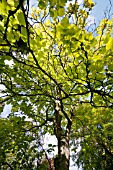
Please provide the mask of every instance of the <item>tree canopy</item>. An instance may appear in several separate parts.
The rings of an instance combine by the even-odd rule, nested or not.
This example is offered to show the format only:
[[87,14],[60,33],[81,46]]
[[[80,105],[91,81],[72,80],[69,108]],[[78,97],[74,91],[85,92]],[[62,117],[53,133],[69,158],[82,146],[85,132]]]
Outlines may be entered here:
[[[98,25],[94,24],[92,26],[88,24],[88,18],[95,4],[90,0],[85,0],[80,5],[76,0],[73,4],[70,0],[67,6],[67,0],[38,0],[35,6],[31,8],[29,0],[0,0],[0,83],[1,87],[0,92],[0,107],[2,113],[5,104],[12,104],[11,112],[6,119],[0,118],[0,165],[1,169],[38,169],[43,170],[48,168],[52,169],[48,154],[54,149],[55,145],[49,144],[46,151],[43,147],[43,136],[48,133],[55,136],[57,139],[58,154],[53,158],[55,170],[61,170],[63,166],[65,170],[69,170],[70,150],[72,145],[72,158],[78,166],[81,166],[85,169],[113,169],[113,160],[112,162],[113,153],[112,122],[113,118],[112,114],[113,100],[113,20],[112,16],[103,18]],[[81,148],[79,152],[75,151],[78,146]]]

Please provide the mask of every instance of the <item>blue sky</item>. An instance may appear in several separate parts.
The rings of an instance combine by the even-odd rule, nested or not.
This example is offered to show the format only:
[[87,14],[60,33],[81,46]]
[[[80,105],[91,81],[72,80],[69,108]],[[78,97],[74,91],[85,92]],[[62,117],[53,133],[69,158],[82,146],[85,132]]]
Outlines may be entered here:
[[[95,18],[100,20],[103,16],[105,9],[108,8],[109,10],[110,4],[110,0],[93,0],[96,4],[93,10],[93,14],[95,17]],[[30,0],[30,4],[32,4],[32,5],[36,3],[37,0]],[[112,12],[113,14],[113,5],[111,10]],[[112,6],[113,4],[113,0],[111,0]],[[77,0],[81,2],[83,0]]]
[[[93,20],[94,18],[97,24],[98,24],[101,19],[105,17],[104,13],[106,9],[109,10],[110,8],[110,0],[93,0],[96,4],[91,13],[91,16]],[[33,5],[38,1],[36,0],[30,0],[30,4]],[[113,0],[111,0],[112,5],[111,10],[112,15],[113,13]],[[84,0],[79,0],[77,1],[81,3],[83,1]],[[72,1],[74,1],[76,0],[72,0]],[[71,0],[70,0],[70,3],[71,1]]]
[[[94,8],[93,7],[92,15],[95,17],[96,21],[100,21],[104,16],[104,12],[107,8],[108,11],[110,8],[110,1],[108,0],[95,0],[93,1],[97,3],[96,4]],[[111,12],[113,15],[113,6],[111,8]],[[112,4],[113,5],[113,1],[111,0]]]

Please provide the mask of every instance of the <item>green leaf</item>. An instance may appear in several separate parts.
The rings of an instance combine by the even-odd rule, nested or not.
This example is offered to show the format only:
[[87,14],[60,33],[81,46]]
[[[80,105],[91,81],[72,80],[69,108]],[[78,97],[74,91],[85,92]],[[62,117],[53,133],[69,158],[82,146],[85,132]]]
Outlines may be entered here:
[[65,26],[68,26],[69,25],[69,21],[67,17],[65,17],[61,20],[61,24]]
[[48,147],[52,147],[53,145],[52,144],[48,144]]
[[16,15],[17,15],[18,24],[24,26],[25,28],[26,25],[24,15],[22,11],[20,10],[19,9]]
[[113,38],[111,36],[107,44],[106,45],[106,50],[113,50]]
[[12,6],[14,6],[15,3],[14,0],[7,0],[7,3]]
[[38,6],[40,9],[44,9],[46,7],[46,3],[42,0],[40,0],[38,4]]
[[21,36],[24,41],[27,41],[27,31],[25,27],[21,26]]
[[12,42],[15,42],[16,41],[14,37],[14,35],[12,31],[9,31],[7,37],[8,40]]
[[1,2],[0,3],[0,14],[2,14],[6,15],[7,13],[8,8],[9,10],[6,0],[5,0]]
[[65,13],[64,12],[64,8],[59,8],[58,11],[58,16],[62,17]]

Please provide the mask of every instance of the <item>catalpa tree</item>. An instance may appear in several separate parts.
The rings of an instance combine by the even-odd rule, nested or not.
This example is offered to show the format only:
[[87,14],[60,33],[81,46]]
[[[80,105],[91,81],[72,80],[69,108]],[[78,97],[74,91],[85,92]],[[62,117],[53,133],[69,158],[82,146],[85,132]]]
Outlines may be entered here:
[[[55,170],[60,170],[62,169],[69,170],[71,140],[71,137],[78,138],[75,132],[75,136],[72,135],[77,121],[76,116],[80,114],[78,107],[82,109],[87,105],[92,108],[98,109],[98,107],[111,109],[113,105],[113,73],[112,69],[113,59],[113,18],[104,18],[97,27],[92,26],[92,31],[89,31],[88,23],[88,17],[95,4],[90,0],[84,0],[82,4],[78,4],[77,0],[72,5],[71,0],[67,5],[67,0],[57,0],[59,1],[44,0],[46,1],[38,0],[36,6],[31,8],[29,4],[29,0],[25,1],[21,0],[17,1],[11,0],[2,0],[0,4],[0,83],[4,89],[1,89],[1,109],[3,104],[11,104],[12,108],[9,116],[5,123],[2,119],[2,126],[7,125],[5,130],[2,135],[6,135],[1,145],[3,158],[0,165],[2,169],[5,166],[14,169],[41,169],[47,168],[43,166],[40,168],[37,162],[43,156],[44,149],[40,149],[41,143],[41,134],[45,135],[48,133],[55,136],[57,139],[58,152],[54,159],[54,164]],[[11,132],[9,133],[8,128],[11,122]],[[79,132],[82,125],[77,126]],[[48,150],[51,149],[52,145],[48,145]],[[20,116],[15,116],[17,112]],[[12,130],[14,126],[14,131]],[[36,146],[36,141],[38,141]]]

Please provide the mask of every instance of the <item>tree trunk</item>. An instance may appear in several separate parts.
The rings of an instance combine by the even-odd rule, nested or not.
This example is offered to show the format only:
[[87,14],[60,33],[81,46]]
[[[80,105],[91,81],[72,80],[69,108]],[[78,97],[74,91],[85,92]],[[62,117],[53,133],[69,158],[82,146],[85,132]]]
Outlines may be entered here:
[[55,170],[63,170],[61,169],[65,170],[69,170],[69,166],[70,156],[69,141],[70,140],[65,137],[64,139],[58,140],[58,156],[56,157],[54,162]]
[[[58,143],[58,154],[54,161],[54,164],[55,170],[69,170],[70,155],[69,138],[72,122],[69,118],[65,111],[64,112],[62,102],[63,101],[59,100],[60,96],[60,90],[57,91],[58,97],[57,95],[58,99],[58,100],[55,101],[55,117],[54,126],[54,130]],[[62,127],[62,115],[64,115],[67,120],[67,124],[66,129],[65,131]]]
[[71,127],[71,123],[72,122],[68,121],[67,126],[65,132],[62,128],[61,122],[62,118],[62,117],[59,110],[56,110],[55,117],[56,120],[55,121],[54,127],[55,133],[58,143],[58,154],[54,161],[55,170],[69,170],[70,153],[69,140],[70,131]]

